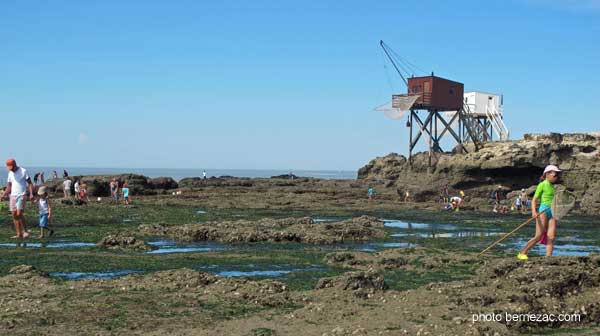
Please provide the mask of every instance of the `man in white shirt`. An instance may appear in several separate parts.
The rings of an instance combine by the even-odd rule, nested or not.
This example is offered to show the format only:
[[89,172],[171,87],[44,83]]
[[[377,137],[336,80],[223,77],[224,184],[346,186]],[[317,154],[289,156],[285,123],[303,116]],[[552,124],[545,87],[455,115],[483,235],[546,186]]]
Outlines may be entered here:
[[63,187],[64,197],[65,199],[69,199],[71,196],[71,189],[72,181],[67,176],[63,182]]
[[10,193],[9,199],[10,209],[15,227],[16,235],[12,238],[28,238],[29,234],[26,228],[24,209],[26,200],[25,196],[27,191],[29,192],[29,198],[33,203],[33,185],[26,169],[18,166],[15,160],[11,158],[6,161],[6,168],[9,172],[8,174],[6,194]]

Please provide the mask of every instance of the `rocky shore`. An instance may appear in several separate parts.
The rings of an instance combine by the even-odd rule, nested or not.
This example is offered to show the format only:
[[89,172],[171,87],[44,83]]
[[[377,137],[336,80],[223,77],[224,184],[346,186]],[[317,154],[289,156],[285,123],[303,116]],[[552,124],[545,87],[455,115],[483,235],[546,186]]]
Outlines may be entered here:
[[[74,177],[87,184],[89,196],[109,196],[109,182],[114,178],[122,182],[127,182],[134,197],[142,195],[151,196],[176,194],[182,200],[199,200],[212,208],[315,209],[342,205],[348,209],[363,210],[364,208],[400,206],[437,209],[440,190],[444,184],[448,184],[451,195],[457,195],[461,189],[469,196],[469,202],[462,205],[463,210],[480,210],[489,211],[489,194],[500,186],[509,198],[524,188],[532,194],[544,167],[548,164],[558,165],[565,171],[561,183],[566,189],[575,193],[578,201],[575,212],[591,215],[600,215],[600,133],[578,134],[552,134],[526,134],[522,140],[486,143],[479,151],[466,154],[447,153],[437,154],[430,168],[428,153],[419,153],[413,156],[412,167],[405,156],[393,153],[372,160],[358,171],[358,180],[329,180],[285,175],[268,178],[213,177],[206,179],[195,177],[185,178],[178,182],[168,177],[151,178],[134,174],[87,176]],[[48,190],[56,196],[62,196],[62,179],[45,183]],[[365,204],[366,192],[369,187],[374,187],[377,193],[375,202]],[[411,203],[400,205],[407,190],[411,196]]]
[[392,153],[386,156],[374,159],[358,171],[358,180],[382,184],[387,188],[396,189],[401,196],[406,190],[410,191],[416,201],[423,202],[437,199],[442,186],[447,183],[452,191],[457,194],[459,190],[464,190],[475,203],[485,202],[494,189],[501,185],[507,192],[524,188],[532,192],[531,187],[537,184],[544,167],[549,164],[555,164],[564,170],[562,185],[575,193],[579,201],[579,211],[586,214],[596,215],[600,214],[600,133],[576,134],[526,134],[523,139],[515,141],[494,142],[486,143],[484,147],[476,152],[471,150],[466,154],[444,153],[436,155],[430,168],[428,153],[420,153],[413,156],[412,168],[405,156]]

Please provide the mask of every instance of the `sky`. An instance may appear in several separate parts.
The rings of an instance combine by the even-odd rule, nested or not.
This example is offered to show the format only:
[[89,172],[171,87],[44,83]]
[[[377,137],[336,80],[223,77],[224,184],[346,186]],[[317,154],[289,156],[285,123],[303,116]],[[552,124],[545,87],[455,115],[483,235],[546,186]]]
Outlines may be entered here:
[[15,157],[23,166],[272,169],[309,169],[356,170],[376,157],[393,152],[407,155],[408,133],[404,120],[392,120],[372,109],[390,100],[391,93],[404,93],[406,89],[385,60],[378,42],[383,39],[394,51],[422,69],[465,84],[465,90],[503,93],[505,120],[514,140],[527,133],[600,131],[600,0],[414,1],[281,1],[147,1],[30,1],[0,0],[0,124],[4,135],[0,144],[0,157]]

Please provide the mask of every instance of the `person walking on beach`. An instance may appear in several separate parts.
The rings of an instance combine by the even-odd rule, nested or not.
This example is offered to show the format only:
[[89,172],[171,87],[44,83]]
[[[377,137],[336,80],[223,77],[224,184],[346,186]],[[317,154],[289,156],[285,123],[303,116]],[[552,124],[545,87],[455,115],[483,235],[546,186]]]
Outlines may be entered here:
[[202,176],[203,174],[203,179],[206,179],[207,177],[207,175],[205,171],[203,171]]
[[526,190],[524,188],[522,189],[521,190],[521,200],[523,212],[527,212],[530,205],[530,201],[527,194]]
[[63,189],[64,197],[65,199],[69,199],[71,196],[71,189],[72,181],[68,178],[66,178],[63,182]]
[[80,179],[76,179],[74,185],[74,193],[77,198],[81,190],[79,180]]
[[512,207],[517,211],[517,212],[522,213],[523,207],[523,202],[521,194],[518,194],[517,197],[516,197]]
[[498,186],[492,193],[492,197],[494,205],[493,210],[494,213],[498,213],[496,212],[500,211],[502,212],[502,208],[500,207],[501,193],[501,186]]
[[38,195],[41,198],[37,199],[39,211],[39,221],[40,233],[38,237],[39,239],[44,238],[45,230],[49,230],[49,236],[53,236],[54,232],[49,226],[50,221],[52,212],[50,201],[45,186],[42,186],[38,191]]
[[25,204],[26,200],[25,195],[28,190],[29,194],[29,199],[33,202],[33,184],[27,172],[24,168],[18,166],[15,159],[10,158],[6,162],[6,168],[9,172],[8,174],[7,185],[5,195],[10,193],[9,200],[10,198],[9,205],[15,227],[16,234],[17,235],[11,238],[29,238],[29,233],[26,227],[26,222],[24,214]]
[[63,169],[63,178],[67,178],[69,175],[67,171],[65,170],[67,169]]
[[123,197],[126,205],[129,205],[129,199],[130,201],[129,194],[130,191],[128,186],[127,183],[123,183],[122,190]]
[[[540,214],[536,222],[536,229],[535,236],[531,239],[517,256],[518,260],[528,260],[527,252],[538,243],[546,244],[546,256],[552,256],[557,222],[552,215],[551,207],[555,192],[554,185],[558,180],[562,171],[556,165],[548,165],[544,170],[543,174],[540,178],[540,182],[537,187],[532,202],[532,217],[536,217]],[[540,202],[539,208],[537,203]]]
[[58,175],[56,170],[53,170],[53,180],[54,180],[58,179]]
[[113,178],[110,183],[110,189],[111,197],[116,200],[117,198],[117,194],[118,188],[116,183],[116,179],[114,178]]
[[375,196],[376,193],[374,188],[373,187],[369,187],[367,192],[368,200],[372,200]]

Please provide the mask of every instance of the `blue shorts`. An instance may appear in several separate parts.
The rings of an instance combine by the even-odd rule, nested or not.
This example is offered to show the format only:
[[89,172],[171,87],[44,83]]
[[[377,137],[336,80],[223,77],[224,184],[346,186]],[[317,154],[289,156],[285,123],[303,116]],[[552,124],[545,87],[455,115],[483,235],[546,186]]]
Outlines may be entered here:
[[47,213],[45,214],[40,214],[39,225],[40,228],[44,228],[48,227],[48,215]]
[[540,205],[538,209],[538,212],[542,212],[542,211],[546,210],[545,213],[548,219],[549,220],[553,218],[552,212],[551,211],[551,207],[547,205]]

